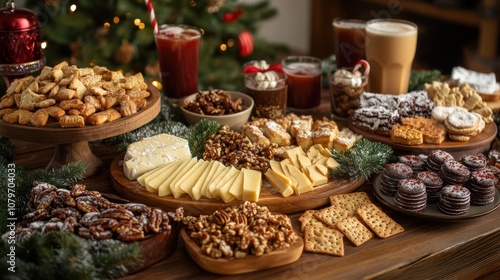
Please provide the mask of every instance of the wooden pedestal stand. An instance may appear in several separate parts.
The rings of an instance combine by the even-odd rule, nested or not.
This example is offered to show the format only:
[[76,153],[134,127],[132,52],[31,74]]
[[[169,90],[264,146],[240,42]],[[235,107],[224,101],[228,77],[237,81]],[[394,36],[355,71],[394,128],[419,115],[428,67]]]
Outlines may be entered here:
[[0,121],[0,135],[7,138],[12,139],[36,143],[51,143],[55,145],[54,154],[46,169],[57,168],[67,163],[80,161],[86,163],[85,177],[93,175],[102,164],[101,160],[96,157],[92,152],[89,146],[89,142],[103,139],[115,136],[131,131],[140,127],[154,119],[160,111],[161,105],[160,92],[153,85],[148,85],[148,89],[152,94],[147,100],[147,106],[136,114],[111,122],[96,126],[87,125],[83,127],[75,128],[62,128],[57,124],[50,124],[43,128],[39,128],[27,125],[11,124]]

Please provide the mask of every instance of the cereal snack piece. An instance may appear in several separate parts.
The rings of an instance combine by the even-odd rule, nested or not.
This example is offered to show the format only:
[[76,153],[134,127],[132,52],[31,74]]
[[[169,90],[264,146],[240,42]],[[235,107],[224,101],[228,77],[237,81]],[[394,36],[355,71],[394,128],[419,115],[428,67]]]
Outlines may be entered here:
[[401,225],[396,222],[374,204],[372,203],[368,203],[360,206],[357,210],[357,215],[378,237],[382,238],[386,238],[402,232],[405,230]]
[[367,203],[371,203],[370,199],[366,192],[352,192],[354,193],[339,194],[330,196],[329,199],[330,203],[348,211],[352,215],[356,214],[356,209],[360,206]]
[[47,98],[44,95],[35,93],[29,89],[26,90],[21,93],[20,105],[19,108],[22,109],[29,110],[31,111],[35,109],[35,104]]
[[344,219],[342,221],[338,222],[336,226],[355,246],[359,246],[374,237],[374,233],[369,230],[356,216],[352,216]]
[[31,123],[31,116],[34,114],[30,111],[21,109],[19,111],[19,118],[18,122],[19,124],[26,125]]
[[348,210],[339,208],[340,207],[334,206],[331,206],[324,208],[314,213],[315,217],[322,221],[322,222],[331,227],[334,228],[337,223],[346,218],[350,216],[350,214]]
[[0,118],[4,119],[3,118],[4,116],[8,114],[12,113],[17,110],[12,108],[7,108],[5,109],[1,109],[0,112]]
[[82,127],[85,125],[85,121],[83,116],[75,115],[66,115],[62,117],[61,117],[59,121],[61,127]]
[[19,110],[15,110],[10,113],[4,115],[2,118],[4,122],[14,124],[19,122],[19,116],[20,110],[18,109]]
[[58,119],[63,116],[65,115],[65,111],[62,109],[56,106],[50,106],[52,107],[45,108],[45,109],[51,118],[52,117]]
[[49,115],[46,109],[38,109],[31,117],[31,124],[36,127],[43,127],[47,124],[49,117]]
[[2,96],[0,103],[0,109],[10,108],[14,106],[15,104],[15,100],[14,95],[9,95],[11,96]]
[[335,229],[324,228],[320,228],[309,226],[305,228],[304,237],[305,241],[304,250],[310,252],[327,254],[337,256],[344,256],[344,251],[343,234],[339,231]]

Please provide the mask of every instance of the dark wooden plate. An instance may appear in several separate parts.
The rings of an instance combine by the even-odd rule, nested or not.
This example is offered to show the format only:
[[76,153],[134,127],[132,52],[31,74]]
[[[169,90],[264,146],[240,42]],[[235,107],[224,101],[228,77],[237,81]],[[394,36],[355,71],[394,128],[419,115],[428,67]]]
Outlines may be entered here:
[[296,242],[286,249],[274,251],[260,256],[250,255],[240,258],[227,259],[223,258],[216,259],[206,255],[202,252],[200,248],[188,235],[184,227],[182,228],[180,233],[188,252],[191,257],[199,266],[208,271],[213,273],[225,275],[235,275],[272,268],[292,263],[298,260],[302,254],[303,251],[304,241],[299,235]]
[[410,211],[397,207],[394,203],[394,197],[384,195],[380,190],[381,185],[380,183],[381,175],[378,175],[375,179],[373,183],[374,189],[374,193],[378,200],[388,207],[396,211],[412,216],[422,219],[434,221],[453,222],[464,221],[481,216],[485,215],[492,212],[497,209],[500,205],[500,192],[498,188],[495,188],[495,197],[493,202],[489,204],[482,206],[477,206],[471,205],[469,211],[462,215],[451,215],[445,214],[438,209],[438,203],[428,204],[426,210],[423,212],[418,212],[420,213]]

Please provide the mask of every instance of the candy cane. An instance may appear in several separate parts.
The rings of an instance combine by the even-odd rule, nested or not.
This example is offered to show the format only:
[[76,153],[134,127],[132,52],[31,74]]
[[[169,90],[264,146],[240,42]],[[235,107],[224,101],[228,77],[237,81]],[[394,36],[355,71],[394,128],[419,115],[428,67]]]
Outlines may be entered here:
[[365,70],[364,71],[363,76],[367,76],[368,75],[370,71],[370,67],[369,63],[365,60],[362,59],[358,61],[354,67],[353,72],[354,73],[358,72],[360,68],[364,66]]
[[148,11],[150,15],[151,22],[155,35],[158,31],[158,27],[154,11],[153,5],[151,1],[152,0],[145,0],[145,3],[148,9]]

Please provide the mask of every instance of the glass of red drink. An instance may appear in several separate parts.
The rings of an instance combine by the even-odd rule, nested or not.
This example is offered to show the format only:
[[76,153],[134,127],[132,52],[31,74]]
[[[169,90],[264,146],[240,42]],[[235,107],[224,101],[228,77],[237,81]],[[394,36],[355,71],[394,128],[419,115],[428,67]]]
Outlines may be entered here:
[[352,67],[360,60],[365,58],[365,31],[366,21],[357,19],[349,19],[335,18],[332,23],[333,27],[334,47],[334,51],[336,58],[337,69]]
[[322,75],[321,59],[309,56],[289,56],[282,60],[282,68],[288,78],[288,89],[287,106],[292,109],[297,109],[301,110],[314,108],[320,105],[321,99],[321,73]]
[[167,24],[160,27],[159,31],[155,35],[155,39],[158,55],[164,92],[166,96],[172,99],[179,99],[194,93],[198,92],[198,77],[199,49],[201,34],[199,29],[191,26],[174,24],[170,25]]

